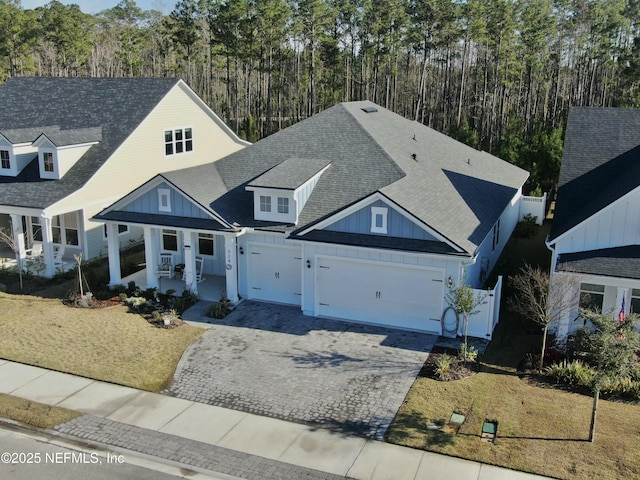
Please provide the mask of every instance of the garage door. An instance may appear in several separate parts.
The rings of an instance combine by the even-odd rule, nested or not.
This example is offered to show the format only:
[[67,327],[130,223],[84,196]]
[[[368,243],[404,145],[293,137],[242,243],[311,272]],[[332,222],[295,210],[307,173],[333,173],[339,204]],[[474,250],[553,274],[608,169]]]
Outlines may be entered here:
[[301,305],[301,257],[300,248],[248,243],[249,255],[248,259],[249,265],[249,289],[248,294],[249,298],[297,305]]
[[436,270],[428,270],[400,265],[363,262],[339,258],[318,258],[316,309],[318,315],[348,319],[421,331],[439,333],[444,291],[443,272]]

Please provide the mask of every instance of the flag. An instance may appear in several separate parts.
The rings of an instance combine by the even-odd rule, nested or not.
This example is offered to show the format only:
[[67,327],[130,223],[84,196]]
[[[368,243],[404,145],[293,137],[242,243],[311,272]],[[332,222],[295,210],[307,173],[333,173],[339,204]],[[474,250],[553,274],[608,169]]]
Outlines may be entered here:
[[625,297],[623,293],[623,295],[622,302],[620,311],[618,315],[618,319],[620,323],[624,322],[625,318]]

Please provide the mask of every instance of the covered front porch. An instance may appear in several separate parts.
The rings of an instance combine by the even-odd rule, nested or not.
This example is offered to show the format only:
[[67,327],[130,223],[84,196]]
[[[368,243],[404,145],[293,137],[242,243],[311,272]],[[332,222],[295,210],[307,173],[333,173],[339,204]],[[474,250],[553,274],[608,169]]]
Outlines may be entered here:
[[120,247],[117,238],[117,223],[107,223],[107,233],[110,285],[128,285],[131,281],[143,289],[156,288],[161,292],[173,291],[178,295],[187,290],[197,294],[202,300],[217,301],[224,297],[228,298],[232,303],[238,303],[237,243],[236,238],[239,232],[217,232],[170,228],[163,226],[155,226],[141,225],[144,231],[145,261],[141,270],[123,278],[121,274],[120,255]]
[[19,213],[0,213],[0,226],[4,232],[10,234],[10,245],[0,241],[0,263],[6,267],[17,267],[15,248],[21,261],[22,269],[32,274],[47,277],[53,277],[56,273],[67,271],[74,268],[76,264],[75,255],[84,254],[80,240],[81,220],[81,211],[75,211],[60,215],[48,216],[39,211],[27,211],[21,208]]
[[[204,279],[198,284],[198,296],[201,300],[210,301],[219,301],[226,293],[226,278],[222,276],[212,275],[206,275]],[[186,283],[180,278],[160,278],[157,287],[159,292],[164,294],[173,291],[175,295],[179,295],[186,289]],[[122,283],[127,286],[132,281],[143,290],[149,288],[147,284],[147,272],[145,268],[123,278]]]

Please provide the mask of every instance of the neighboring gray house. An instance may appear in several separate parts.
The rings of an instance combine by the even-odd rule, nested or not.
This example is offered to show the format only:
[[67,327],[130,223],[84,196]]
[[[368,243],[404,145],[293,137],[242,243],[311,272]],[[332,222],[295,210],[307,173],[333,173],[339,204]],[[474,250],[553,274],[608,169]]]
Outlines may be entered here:
[[[141,237],[143,231],[131,229],[126,225],[114,225],[109,233],[102,224],[89,220],[92,216],[143,182],[160,172],[208,163],[244,147],[247,143],[239,140],[181,79],[103,78],[60,78],[26,77],[10,79],[0,86],[0,227],[12,226],[20,257],[40,266],[40,274],[51,277],[57,270],[68,268],[74,264],[74,254],[82,253],[84,260],[107,254],[108,238],[116,246]],[[11,258],[13,254],[4,249],[2,256]]]
[[579,317],[579,307],[591,307],[618,316],[620,311],[640,313],[640,109],[576,107],[569,112],[553,225],[547,244],[552,251],[551,279],[569,275],[579,281],[575,291],[574,308],[554,326],[558,337],[563,338],[584,324]]
[[[112,225],[121,224],[144,227],[147,269],[143,281],[147,287],[158,287],[160,254],[171,253],[171,264],[180,265],[173,289],[189,288],[211,298],[210,289],[219,288],[235,303],[240,297],[297,305],[306,315],[334,317],[429,332],[440,333],[447,284],[457,284],[465,278],[474,287],[482,287],[518,221],[521,189],[529,173],[489,154],[472,149],[417,122],[410,121],[367,101],[340,104],[211,164],[158,175],[97,215],[96,219]],[[110,250],[112,284],[122,283],[117,250]],[[197,284],[202,275],[217,282]],[[491,336],[492,324],[479,335]],[[160,275],[163,290],[169,286]]]

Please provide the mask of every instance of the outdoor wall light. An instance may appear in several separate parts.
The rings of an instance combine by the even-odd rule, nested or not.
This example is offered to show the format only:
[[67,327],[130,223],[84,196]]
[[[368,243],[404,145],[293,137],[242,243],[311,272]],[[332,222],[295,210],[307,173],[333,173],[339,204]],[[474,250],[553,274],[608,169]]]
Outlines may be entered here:
[[244,254],[244,250],[242,246],[239,246],[239,252],[242,256]]
[[446,283],[446,284],[448,288],[452,288],[454,283],[452,276],[451,275],[447,278]]
[[307,259],[306,264],[307,268],[311,269],[309,268],[311,268],[311,263],[309,259]]

